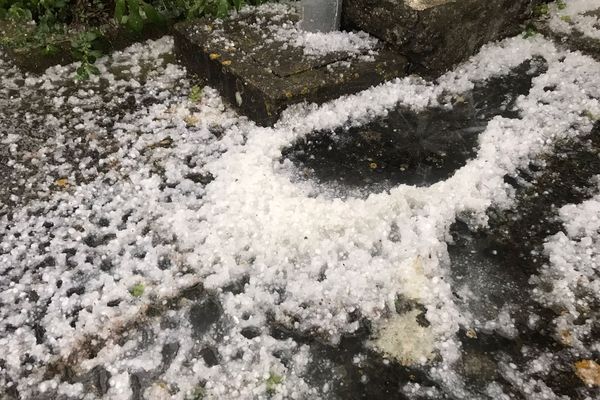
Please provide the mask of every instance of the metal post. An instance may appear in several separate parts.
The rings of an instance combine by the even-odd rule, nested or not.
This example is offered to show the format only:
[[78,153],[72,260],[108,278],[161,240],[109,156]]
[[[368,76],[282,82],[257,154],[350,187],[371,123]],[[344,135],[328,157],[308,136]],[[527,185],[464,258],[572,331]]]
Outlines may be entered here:
[[327,32],[339,30],[342,7],[342,0],[302,0],[301,3],[303,17],[301,23],[301,29],[311,32]]

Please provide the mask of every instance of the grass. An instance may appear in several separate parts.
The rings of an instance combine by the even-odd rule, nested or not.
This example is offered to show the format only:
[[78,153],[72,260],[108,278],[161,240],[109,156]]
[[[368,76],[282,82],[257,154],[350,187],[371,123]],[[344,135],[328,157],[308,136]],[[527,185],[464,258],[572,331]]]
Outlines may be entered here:
[[134,297],[140,297],[144,294],[145,288],[145,287],[143,283],[138,283],[130,288],[129,290],[130,294]]
[[266,390],[268,395],[272,395],[276,393],[277,389],[277,388],[284,380],[283,376],[277,374],[272,372],[270,372],[269,376],[266,381]]

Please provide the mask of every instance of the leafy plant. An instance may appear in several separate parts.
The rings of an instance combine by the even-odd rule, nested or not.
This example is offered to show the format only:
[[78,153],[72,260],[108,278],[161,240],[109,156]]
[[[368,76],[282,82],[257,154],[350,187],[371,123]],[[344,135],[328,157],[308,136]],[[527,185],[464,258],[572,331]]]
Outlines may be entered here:
[[566,2],[563,0],[557,0],[556,3],[558,9],[560,10],[564,10],[567,6]]
[[127,27],[134,32],[140,32],[147,24],[161,24],[165,22],[165,18],[152,5],[141,0],[116,0],[115,5],[114,18],[118,23]]
[[0,17],[20,21],[29,21],[34,20],[40,25],[45,25],[50,26],[59,23],[64,23],[68,18],[68,9],[66,0],[0,0]]
[[76,70],[77,78],[80,80],[88,80],[91,74],[98,75],[100,72],[94,64],[97,58],[101,57],[101,52],[93,49],[93,42],[98,38],[98,34],[94,31],[86,31],[77,35],[71,42],[72,51],[77,58],[81,60],[81,66]]
[[0,7],[0,17],[4,18],[8,18],[17,21],[30,21],[33,17],[31,11],[28,9],[24,8],[19,4],[14,4],[9,7]]
[[211,16],[219,18],[224,18],[233,10],[239,11],[245,4],[256,5],[263,4],[266,0],[178,0],[157,0],[157,8],[165,15],[171,16],[175,18],[196,18],[206,16]]
[[195,85],[191,88],[188,98],[189,96],[189,100],[195,103],[197,102],[201,99],[203,90],[200,86],[196,85]]
[[73,19],[76,24],[89,27],[90,26],[97,26],[104,23],[113,17],[113,0],[108,1],[102,0],[79,0],[76,5],[80,5],[74,9]]
[[543,17],[548,15],[549,13],[549,8],[548,4],[541,4],[537,6],[536,6],[534,10],[534,12],[535,16],[539,17]]
[[134,32],[140,32],[147,26],[164,24],[168,20],[174,20],[207,16],[224,18],[233,10],[239,10],[244,4],[259,5],[267,0],[90,0],[0,0],[0,19],[10,20],[12,25],[9,35],[0,36],[0,43],[7,45],[22,53],[26,54],[34,50],[39,50],[48,55],[56,53],[59,49],[70,46],[75,58],[82,62],[77,71],[77,77],[82,80],[100,72],[94,63],[100,54],[94,47],[94,42],[100,38],[101,29],[95,29],[114,21]]
[[538,33],[537,32],[536,28],[532,25],[528,25],[526,28],[525,32],[523,34],[523,38],[529,38],[534,36]]
[[188,17],[198,17],[205,14],[211,15],[220,18],[225,18],[232,9],[240,10],[242,4],[242,0],[194,0],[188,12]]

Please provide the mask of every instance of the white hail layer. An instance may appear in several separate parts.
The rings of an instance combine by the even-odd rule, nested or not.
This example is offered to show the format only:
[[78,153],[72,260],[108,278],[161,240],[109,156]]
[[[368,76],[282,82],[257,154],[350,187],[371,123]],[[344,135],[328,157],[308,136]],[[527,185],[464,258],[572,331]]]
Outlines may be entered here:
[[600,20],[597,16],[589,15],[583,15],[590,11],[596,11],[600,10],[600,0],[569,0],[563,3],[567,6],[561,11],[555,3],[551,6],[551,16],[548,24],[553,31],[570,34],[574,30],[578,31],[585,36],[592,39],[600,40]]
[[[17,332],[0,338],[8,353],[7,373],[18,375],[24,351],[37,356],[41,367],[57,355],[69,353],[81,338],[91,333],[110,338],[111,327],[134,316],[151,295],[165,297],[198,280],[210,288],[219,288],[248,274],[251,278],[243,294],[223,296],[225,315],[238,322],[247,311],[263,322],[267,312],[273,312],[276,320],[302,331],[316,328],[333,341],[358,327],[347,320],[348,312],[358,310],[366,317],[379,324],[398,293],[417,300],[426,305],[437,349],[448,366],[460,356],[454,335],[463,319],[454,305],[447,276],[447,230],[457,217],[469,213],[473,219],[485,223],[485,211],[490,205],[509,206],[511,189],[501,179],[543,151],[556,139],[589,132],[591,124],[581,113],[600,114],[599,64],[577,53],[561,52],[542,38],[526,40],[517,37],[483,49],[481,53],[434,85],[410,78],[398,80],[319,106],[292,107],[274,129],[257,127],[225,110],[214,92],[207,89],[199,111],[184,98],[175,98],[173,108],[158,104],[137,112],[115,127],[123,147],[115,156],[123,168],[111,192],[101,176],[68,192],[50,195],[45,201],[27,206],[18,212],[4,245],[11,251],[0,256],[1,267],[24,268],[37,259],[34,239],[14,237],[14,233],[35,229],[50,217],[57,226],[51,248],[59,260],[58,264],[24,276],[23,280],[2,288],[1,299],[7,305],[33,287],[51,301],[50,311],[43,319],[55,355],[51,355],[46,344],[36,345],[34,332],[25,324],[33,311],[17,306],[5,309],[0,323],[19,326]],[[530,94],[518,100],[523,119],[513,120],[495,117],[481,136],[478,156],[449,179],[424,189],[400,185],[388,193],[374,194],[365,199],[332,199],[310,184],[291,184],[289,165],[279,165],[282,148],[313,130],[333,128],[345,123],[358,124],[402,104],[417,110],[436,104],[442,92],[460,93],[473,87],[473,82],[504,73],[537,54],[549,61],[549,71],[535,79]],[[52,282],[74,280],[59,253],[69,246],[81,247],[79,232],[72,227],[86,222],[94,211],[116,216],[110,227],[117,225],[122,207],[135,208],[131,223],[101,250],[119,261],[118,277],[78,260],[80,269],[88,271],[85,294],[68,298]],[[209,390],[233,398],[252,398],[256,391],[264,391],[264,372],[274,368],[289,379],[279,393],[280,397],[295,387],[308,389],[271,355],[277,344],[263,334],[254,352],[264,356],[256,372],[251,360],[229,361],[230,374],[216,374]],[[169,179],[178,185],[167,197],[139,151],[168,135],[175,140],[173,151],[161,150],[149,160],[162,162]],[[176,245],[163,250],[177,254],[179,269],[163,271],[155,267],[158,254],[142,231],[146,223],[165,236],[176,235]],[[203,190],[181,177],[184,154],[207,159],[203,168],[217,178]],[[105,69],[101,61],[102,77],[113,85],[150,85],[161,93],[184,73],[176,65],[165,68],[163,75],[143,84],[132,79],[120,80]],[[122,64],[134,66],[152,50],[153,56],[170,51],[171,40],[163,39],[145,46],[139,45],[124,53]],[[127,296],[128,287],[142,279],[148,289],[141,301],[125,300],[117,307],[107,308],[106,301]],[[27,85],[41,84],[51,90],[73,67],[56,67],[39,79],[29,78]],[[129,394],[126,364],[116,365],[111,398]],[[72,329],[62,314],[76,304],[92,308]],[[219,345],[224,354],[249,344],[239,334],[240,326],[231,327],[231,341]],[[222,140],[213,142],[207,128],[212,123],[221,123],[226,130]],[[43,217],[31,217],[26,211],[55,203],[59,208]],[[40,381],[36,373],[17,384],[25,395]],[[192,114],[200,120],[201,128],[191,133],[183,120]],[[388,239],[392,223],[400,228],[401,241],[395,244]],[[97,127],[93,112],[84,118],[84,131]],[[133,257],[134,246],[149,250],[143,260]],[[192,377],[208,373],[199,361]],[[184,385],[176,366],[169,376]],[[297,363],[299,370],[308,357],[301,351]],[[416,274],[414,266],[420,259],[423,274]],[[63,99],[49,92],[57,103],[79,99]],[[551,84],[558,88],[551,93],[542,89]],[[274,288],[286,289],[281,299]],[[63,385],[62,390],[77,390]]]

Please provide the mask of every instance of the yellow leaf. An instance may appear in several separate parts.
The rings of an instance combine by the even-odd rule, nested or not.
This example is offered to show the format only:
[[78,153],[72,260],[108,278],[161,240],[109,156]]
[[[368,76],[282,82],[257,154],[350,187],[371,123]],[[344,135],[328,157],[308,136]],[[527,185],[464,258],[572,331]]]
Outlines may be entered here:
[[231,65],[232,61],[230,60],[224,60],[223,62],[222,60],[222,65],[227,66]]
[[55,185],[62,188],[65,188],[69,186],[69,183],[67,178],[61,178],[55,181]]
[[592,360],[581,360],[575,363],[576,373],[579,378],[587,385],[594,386],[600,386],[600,365]]
[[220,54],[216,53],[211,53],[209,56],[210,60],[215,60],[219,58],[220,58]]

